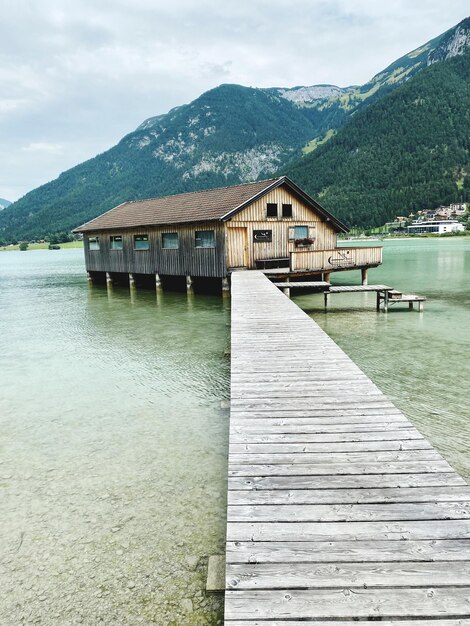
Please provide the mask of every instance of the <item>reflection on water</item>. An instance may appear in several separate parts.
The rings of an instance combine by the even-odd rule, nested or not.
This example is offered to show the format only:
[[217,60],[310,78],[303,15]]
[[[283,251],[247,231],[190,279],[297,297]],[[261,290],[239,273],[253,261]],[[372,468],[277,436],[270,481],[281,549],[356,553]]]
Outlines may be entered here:
[[[386,284],[406,293],[417,293],[427,296],[424,313],[409,311],[407,305],[393,305],[388,314],[375,312],[375,294],[361,293],[357,294],[331,295],[327,314],[323,309],[322,295],[305,295],[294,298],[315,320],[356,362],[438,448],[455,468],[470,480],[470,415],[468,393],[470,377],[470,239],[454,239],[432,239],[384,242],[384,262],[381,267],[369,271],[369,284]],[[335,275],[336,284],[360,283],[359,271]]]
[[165,292],[157,299],[153,292],[121,288],[89,287],[84,274],[82,250],[10,253],[0,255],[1,392],[0,407],[0,479],[2,510],[1,543],[3,590],[0,608],[1,624],[106,624],[117,626],[141,624],[204,625],[222,622],[222,598],[203,594],[208,555],[224,552],[228,415],[220,408],[229,391],[229,362],[227,357],[229,310],[222,298],[206,296],[188,300],[185,294]]

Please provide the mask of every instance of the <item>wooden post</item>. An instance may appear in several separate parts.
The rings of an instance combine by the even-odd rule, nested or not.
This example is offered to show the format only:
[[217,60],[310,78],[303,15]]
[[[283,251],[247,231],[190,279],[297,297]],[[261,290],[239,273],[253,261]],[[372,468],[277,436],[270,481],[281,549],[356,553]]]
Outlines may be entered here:
[[194,292],[193,289],[193,282],[191,276],[187,275],[186,278],[186,284],[187,292],[188,294],[192,294]]
[[361,275],[362,285],[368,285],[368,269],[366,268],[362,268],[361,271]]
[[158,273],[156,273],[155,276],[155,285],[157,293],[159,293],[160,292],[162,288],[162,284],[161,279]]
[[290,285],[290,281],[287,277],[285,281],[286,287],[282,289],[285,296],[289,298],[290,298],[291,290],[289,286]]
[[389,297],[389,293],[388,290],[385,290],[384,293],[384,311],[387,312],[388,310]]
[[330,292],[326,291],[324,293],[324,308],[327,309],[328,303],[328,297],[329,293]]
[[330,278],[331,272],[324,272],[322,276],[324,282],[330,282]]
[[130,288],[135,288],[135,281],[133,273],[129,273],[129,284]]
[[418,312],[423,312],[424,308],[424,301],[418,301]]
[[411,300],[409,303],[409,309],[412,310],[413,308],[413,303]]
[[90,272],[88,270],[87,273],[87,279],[89,282],[93,282],[93,278]]
[[380,309],[381,295],[380,291],[377,291],[376,296],[376,308],[378,312]]
[[228,277],[224,277],[223,279],[222,277],[222,294],[223,296],[227,296],[230,295],[230,287]]
[[111,274],[108,272],[106,272],[106,282],[107,286],[112,286],[113,284],[113,282]]

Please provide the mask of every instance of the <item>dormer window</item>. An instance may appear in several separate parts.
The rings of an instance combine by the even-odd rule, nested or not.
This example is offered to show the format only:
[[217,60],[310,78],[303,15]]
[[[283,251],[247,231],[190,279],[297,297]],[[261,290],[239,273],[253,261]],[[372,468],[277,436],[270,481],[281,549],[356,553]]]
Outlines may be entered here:
[[292,209],[292,204],[284,204],[283,202],[282,207],[282,217],[285,218],[292,218],[293,214]]
[[276,218],[278,217],[278,208],[277,203],[267,203],[267,211],[266,213],[267,217],[271,217]]

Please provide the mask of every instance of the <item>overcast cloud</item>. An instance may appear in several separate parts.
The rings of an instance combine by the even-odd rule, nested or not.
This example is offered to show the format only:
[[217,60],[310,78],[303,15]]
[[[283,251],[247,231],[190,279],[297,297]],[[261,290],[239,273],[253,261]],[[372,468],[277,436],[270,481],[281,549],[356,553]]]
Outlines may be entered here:
[[56,177],[60,172],[109,148],[148,117],[165,112],[172,107],[190,101],[206,90],[224,82],[263,87],[305,85],[328,83],[344,86],[363,83],[394,60],[456,24],[469,13],[467,0],[330,0],[197,0],[73,0],[1,0],[0,80],[0,196],[14,201],[31,189]]

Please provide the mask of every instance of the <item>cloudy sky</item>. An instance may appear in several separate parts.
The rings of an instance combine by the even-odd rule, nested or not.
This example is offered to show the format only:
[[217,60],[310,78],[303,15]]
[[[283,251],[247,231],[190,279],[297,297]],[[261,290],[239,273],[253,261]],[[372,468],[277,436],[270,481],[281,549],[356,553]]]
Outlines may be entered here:
[[467,0],[301,0],[98,0],[1,0],[0,75],[0,196],[14,201],[31,189],[56,177],[60,172],[109,148],[148,117],[166,112],[171,107],[190,101],[206,90],[224,82],[263,87],[305,85],[328,83],[344,86],[363,83],[394,60],[456,24],[470,13]]

